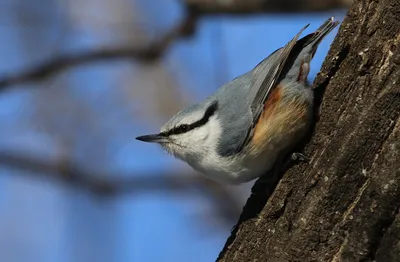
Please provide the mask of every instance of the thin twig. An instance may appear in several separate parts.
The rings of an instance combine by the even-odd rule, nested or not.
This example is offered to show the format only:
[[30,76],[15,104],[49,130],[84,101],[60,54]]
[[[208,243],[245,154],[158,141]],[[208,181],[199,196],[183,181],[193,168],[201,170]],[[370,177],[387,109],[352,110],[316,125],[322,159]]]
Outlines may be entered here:
[[253,0],[249,1],[237,0],[228,0],[224,1],[210,0],[183,0],[189,10],[190,9],[202,15],[222,14],[237,15],[253,15],[257,13],[289,13],[312,12],[319,12],[333,9],[344,8],[349,8],[352,1],[336,0],[314,1],[310,0],[299,0],[295,1],[291,0]]
[[125,47],[109,49],[92,50],[81,53],[59,55],[32,67],[17,73],[0,77],[0,92],[14,85],[26,83],[32,81],[40,81],[67,68],[77,65],[95,61],[119,59],[134,59],[144,62],[152,62],[160,58],[168,48],[177,38],[193,34],[199,17],[204,15],[221,14],[237,14],[274,13],[280,12],[282,13],[295,12],[318,11],[327,10],[335,8],[347,8],[346,1],[340,0],[335,0],[325,1],[324,4],[313,4],[319,1],[300,0],[295,3],[291,1],[289,6],[286,1],[273,1],[257,0],[249,1],[235,0],[227,1],[195,0],[182,0],[187,12],[186,18],[182,20],[179,25],[157,41],[145,47]]
[[96,50],[92,50],[79,53],[67,54],[63,54],[59,55],[23,71],[6,76],[0,77],[0,91],[3,91],[13,85],[21,84],[32,81],[39,81],[44,79],[70,67],[96,61],[120,59],[134,59],[138,61],[150,63],[160,58],[161,55],[166,51],[176,38],[180,36],[187,36],[193,33],[196,21],[195,16],[194,15],[190,15],[175,28],[168,33],[163,37],[146,47],[126,47],[112,48]]
[[54,180],[58,180],[82,189],[86,189],[94,193],[103,195],[127,193],[139,193],[143,191],[154,190],[189,191],[199,184],[199,180],[196,176],[185,174],[180,175],[166,174],[156,176],[147,174],[142,175],[108,174],[91,173],[80,168],[65,160],[53,162],[29,156],[24,156],[18,153],[0,152],[0,164],[7,167],[25,171],[23,174]]
[[192,192],[201,192],[215,207],[217,213],[225,220],[230,220],[237,217],[241,211],[238,199],[234,197],[228,189],[201,176],[186,174],[169,174],[166,172],[160,175],[144,174],[126,175],[128,174],[103,174],[88,172],[64,160],[52,162],[48,160],[43,160],[29,156],[25,156],[18,153],[4,152],[0,152],[0,165],[13,169],[19,170],[18,174],[32,177],[36,179],[40,178],[55,181],[59,181],[79,189],[88,191],[93,194],[100,196],[113,196],[123,194],[137,194],[152,191],[167,191],[174,194],[189,194]]

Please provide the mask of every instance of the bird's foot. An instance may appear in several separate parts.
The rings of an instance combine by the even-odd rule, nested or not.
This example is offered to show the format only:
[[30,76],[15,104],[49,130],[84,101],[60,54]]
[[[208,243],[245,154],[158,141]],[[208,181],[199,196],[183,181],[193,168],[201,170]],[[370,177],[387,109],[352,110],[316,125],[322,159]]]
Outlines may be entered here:
[[305,162],[309,162],[311,159],[307,156],[299,152],[293,152],[291,156],[292,160],[297,161]]

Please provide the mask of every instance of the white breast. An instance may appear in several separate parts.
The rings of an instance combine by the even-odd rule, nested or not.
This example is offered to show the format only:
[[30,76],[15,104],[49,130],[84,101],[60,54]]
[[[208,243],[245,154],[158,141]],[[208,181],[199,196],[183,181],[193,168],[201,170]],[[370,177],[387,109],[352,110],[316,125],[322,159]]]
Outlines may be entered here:
[[[260,154],[256,156],[245,155],[241,155],[230,157],[223,157],[218,154],[217,148],[219,137],[222,132],[219,121],[216,117],[212,117],[206,127],[210,130],[199,130],[199,133],[206,133],[210,134],[205,140],[201,141],[201,145],[197,146],[192,154],[181,155],[179,158],[185,161],[195,169],[202,173],[209,178],[222,183],[237,184],[248,182],[264,174],[273,167],[277,157],[276,151],[273,147],[267,148]],[[192,137],[202,138],[202,134],[192,134]]]
[[248,182],[264,174],[273,167],[277,157],[276,151],[272,148],[266,151],[254,158],[248,155],[244,156],[242,155],[235,157],[222,158],[215,152],[211,152],[201,161],[191,164],[193,168],[201,172],[209,178],[222,183],[237,184]]
[[255,155],[243,153],[237,156],[229,157],[220,156],[217,151],[218,142],[222,132],[219,120],[216,116],[212,116],[209,120],[207,124],[186,134],[180,135],[176,138],[175,143],[164,145],[165,149],[176,157],[186,162],[192,167],[211,179],[222,183],[237,184],[248,182],[264,174],[271,169],[274,165],[280,150],[272,145],[264,147],[262,152]]

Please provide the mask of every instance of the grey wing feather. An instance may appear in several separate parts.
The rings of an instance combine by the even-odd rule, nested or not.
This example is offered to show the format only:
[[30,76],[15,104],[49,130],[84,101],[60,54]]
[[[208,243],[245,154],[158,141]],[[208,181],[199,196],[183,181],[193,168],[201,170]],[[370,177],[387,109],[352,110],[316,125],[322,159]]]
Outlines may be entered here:
[[281,72],[286,62],[289,55],[296,43],[299,37],[302,33],[309,25],[309,24],[302,29],[300,31],[289,43],[279,50],[279,56],[270,67],[265,76],[266,77],[259,76],[255,76],[254,82],[252,84],[252,88],[255,92],[251,105],[251,109],[253,113],[253,119],[254,125],[257,121],[262,112],[267,98],[271,91],[275,86],[279,78]]
[[310,25],[308,24],[303,28],[302,28],[296,36],[287,44],[283,48],[279,49],[273,53],[256,67],[255,69],[260,66],[263,67],[264,62],[274,55],[278,57],[273,61],[271,65],[267,64],[268,70],[258,70],[255,72],[266,73],[264,77],[262,75],[256,76],[258,75],[253,76],[254,81],[252,82],[252,86],[253,94],[251,95],[252,101],[250,107],[252,113],[253,119],[252,124],[249,129],[246,138],[241,146],[241,148],[247,144],[252,137],[252,134],[259,118],[264,108],[265,103],[269,95],[275,86],[280,76],[280,74],[287,60],[289,55],[303,31]]
[[[299,54],[305,45],[310,45],[310,48],[315,48],[325,35],[331,31],[339,22],[333,22],[333,17],[328,20],[315,32],[299,40],[298,39],[302,33],[309,25],[305,26],[288,44],[274,52],[261,62],[252,70],[234,79],[220,88],[209,100],[217,99],[224,112],[219,115],[221,123],[222,130],[225,134],[221,136],[218,147],[220,155],[227,156],[231,156],[242,150],[245,145],[247,145],[253,136],[255,126],[264,109],[265,103],[270,93],[282,79],[282,75],[293,57]],[[243,106],[239,106],[231,101],[239,101],[243,101]],[[225,91],[229,89],[229,93]]]

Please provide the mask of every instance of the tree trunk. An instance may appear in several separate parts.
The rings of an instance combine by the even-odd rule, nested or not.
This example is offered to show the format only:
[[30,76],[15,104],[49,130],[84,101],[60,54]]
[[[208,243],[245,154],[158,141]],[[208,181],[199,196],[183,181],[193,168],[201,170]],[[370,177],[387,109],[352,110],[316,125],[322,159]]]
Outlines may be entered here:
[[396,261],[400,261],[400,120],[400,0],[357,0],[353,5],[342,25],[314,85],[316,89],[316,109],[319,113],[319,119],[304,151],[312,160],[308,163],[301,163],[289,169],[283,176],[271,194],[266,191],[265,182],[257,181],[237,225],[233,231],[217,261]]

